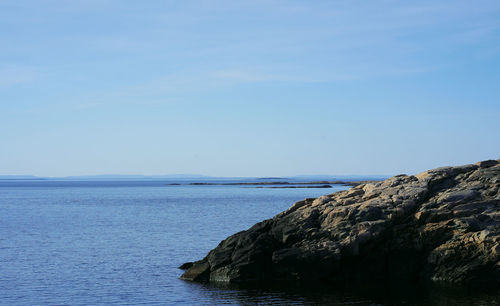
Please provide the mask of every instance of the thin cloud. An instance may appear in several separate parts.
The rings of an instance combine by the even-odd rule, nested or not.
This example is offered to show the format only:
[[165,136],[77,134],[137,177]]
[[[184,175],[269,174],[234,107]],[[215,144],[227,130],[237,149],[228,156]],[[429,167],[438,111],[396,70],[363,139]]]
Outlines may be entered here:
[[300,69],[286,73],[270,73],[262,71],[258,71],[247,69],[240,69],[221,70],[212,72],[211,75],[222,84],[231,85],[245,83],[270,82],[297,82],[310,83],[330,81],[342,81],[355,80],[356,77],[349,75],[332,74],[327,77],[319,77],[313,74],[305,75],[299,72]]
[[38,79],[40,75],[37,69],[31,67],[12,65],[8,65],[0,68],[0,88],[10,88],[18,85],[32,82]]

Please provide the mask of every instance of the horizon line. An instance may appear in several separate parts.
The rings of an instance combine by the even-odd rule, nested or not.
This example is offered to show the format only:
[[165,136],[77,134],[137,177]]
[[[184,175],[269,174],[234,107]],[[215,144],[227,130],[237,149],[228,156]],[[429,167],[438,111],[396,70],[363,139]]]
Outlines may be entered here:
[[281,179],[303,177],[332,177],[332,178],[341,176],[362,177],[390,177],[396,174],[323,174],[300,174],[284,176],[275,176],[271,175],[259,176],[217,176],[198,174],[163,174],[155,175],[133,174],[106,174],[84,175],[49,176],[43,176],[27,174],[0,174],[0,178],[26,178],[49,179],[60,179],[83,178],[121,178],[119,177],[126,178],[126,177],[133,178],[175,178],[177,177],[194,178],[254,178]]

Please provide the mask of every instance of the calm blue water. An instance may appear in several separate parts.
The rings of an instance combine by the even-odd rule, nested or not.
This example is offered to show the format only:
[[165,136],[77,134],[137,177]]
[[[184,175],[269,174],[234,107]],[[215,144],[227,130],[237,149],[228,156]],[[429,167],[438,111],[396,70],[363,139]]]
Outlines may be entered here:
[[[0,181],[0,305],[56,304],[274,304],[331,303],[364,304],[378,300],[350,293],[336,292],[332,289],[311,292],[289,287],[263,289],[226,287],[188,283],[178,279],[182,271],[176,268],[184,262],[200,259],[223,239],[238,231],[246,229],[258,221],[271,217],[290,206],[293,202],[309,197],[315,197],[346,188],[340,186],[330,189],[259,189],[236,186],[166,186],[166,181],[59,181]],[[481,301],[496,302],[496,297],[486,296]],[[466,297],[459,301],[471,302]]]

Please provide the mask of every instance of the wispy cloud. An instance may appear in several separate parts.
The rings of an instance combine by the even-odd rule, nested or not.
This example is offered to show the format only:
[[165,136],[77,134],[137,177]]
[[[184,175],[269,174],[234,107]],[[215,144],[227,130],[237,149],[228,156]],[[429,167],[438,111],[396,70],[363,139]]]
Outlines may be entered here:
[[[128,2],[124,6],[118,1],[66,1],[58,2],[50,0],[48,5],[39,7],[40,14],[33,14],[32,3],[23,1],[16,5],[31,12],[20,16],[20,22],[29,23],[29,16],[44,16],[43,22],[34,23],[45,36],[43,41],[24,40],[21,50],[40,50],[50,61],[52,79],[77,77],[86,78],[89,84],[105,75],[111,80],[115,77],[106,88],[97,80],[94,87],[90,86],[88,97],[81,105],[96,107],[109,101],[135,101],[139,103],[168,100],[170,95],[224,88],[246,84],[279,82],[302,83],[355,81],[391,77],[401,77],[427,73],[451,66],[447,61],[449,53],[469,46],[471,53],[498,54],[498,43],[490,43],[487,49],[474,47],[483,42],[494,42],[498,40],[499,24],[494,14],[500,12],[499,1],[481,0],[473,3],[467,0],[402,2],[393,0],[369,1],[317,1],[313,2],[293,1],[190,1],[174,5],[157,2],[151,2],[145,5]],[[34,80],[38,77],[36,71],[22,66],[0,67],[0,87],[8,87]],[[55,17],[53,24],[43,32],[43,25]],[[71,31],[65,31],[59,24],[72,25]],[[114,76],[109,72],[119,69],[124,75]],[[78,73],[69,76],[67,66]],[[18,54],[20,49],[11,49],[12,54]],[[15,37],[7,37],[16,43]]]
[[332,81],[347,81],[356,79],[354,76],[346,74],[338,74],[332,73],[327,76],[320,76],[312,74],[306,75],[300,73],[301,69],[298,67],[294,68],[290,66],[287,72],[282,71],[280,72],[268,72],[260,70],[244,68],[238,68],[219,70],[208,73],[208,76],[216,80],[223,85],[231,85],[245,83],[270,82],[289,82],[293,83],[295,82],[308,83]]
[[12,65],[6,65],[0,68],[0,88],[8,88],[16,86],[16,85],[28,83],[34,81],[39,78],[40,72],[36,68],[24,66]]
[[335,81],[349,81],[354,80],[354,76],[344,75],[331,75],[319,77],[316,75],[302,75],[297,71],[287,73],[281,72],[277,73],[269,72],[264,70],[241,68],[228,69],[203,71],[185,71],[162,76],[147,81],[134,84],[123,85],[118,88],[110,89],[103,92],[93,94],[84,100],[93,102],[78,103],[78,109],[84,109],[88,105],[91,107],[96,107],[108,104],[122,103],[131,104],[146,104],[169,103],[176,100],[177,96],[191,93],[195,93],[225,89],[240,85],[268,82],[307,83]]

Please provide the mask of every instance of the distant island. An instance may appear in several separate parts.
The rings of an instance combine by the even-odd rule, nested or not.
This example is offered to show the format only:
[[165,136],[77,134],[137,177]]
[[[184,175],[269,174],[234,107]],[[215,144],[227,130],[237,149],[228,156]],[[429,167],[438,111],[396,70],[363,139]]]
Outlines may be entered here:
[[0,175],[0,180],[44,180],[47,178],[38,177],[30,175]]
[[181,180],[188,179],[209,179],[213,177],[208,176],[192,174],[183,174],[161,175],[130,175],[108,174],[104,174],[102,175],[88,175],[74,176],[52,177],[42,177],[31,175],[0,175],[0,180],[129,180],[156,179],[154,180],[163,179],[177,179]]
[[357,186],[357,185],[369,183],[376,182],[376,180],[359,181],[349,181],[338,180],[334,181],[320,181],[302,182],[280,181],[253,182],[230,182],[226,183],[216,182],[192,182],[183,184],[175,183],[165,184],[169,186],[187,185],[196,186],[254,186],[254,188],[330,188],[334,185]]

